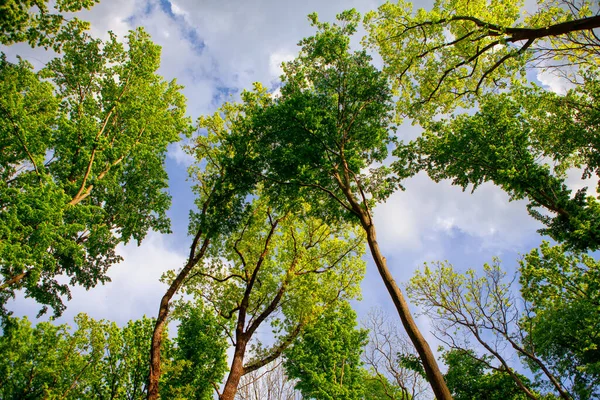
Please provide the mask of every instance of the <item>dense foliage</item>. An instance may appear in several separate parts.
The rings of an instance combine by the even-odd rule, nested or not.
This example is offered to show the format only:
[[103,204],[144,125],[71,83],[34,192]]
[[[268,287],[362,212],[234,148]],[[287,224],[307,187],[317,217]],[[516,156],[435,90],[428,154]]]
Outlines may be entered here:
[[[120,329],[115,323],[102,320],[98,321],[80,313],[75,319],[74,329],[64,325],[56,325],[49,322],[40,322],[33,326],[27,318],[12,319],[0,339],[0,369],[3,378],[0,384],[0,396],[4,399],[28,399],[51,398],[74,399],[145,399],[149,364],[150,337],[153,329],[154,321],[145,317],[129,323]],[[168,355],[164,361],[167,372],[164,378],[167,383],[164,392],[165,398],[182,398],[211,399],[213,389],[209,382],[219,382],[223,376],[225,364],[225,350],[223,334],[210,316],[199,309],[193,309],[182,318],[178,336],[174,341],[166,337],[164,343],[165,351]]]
[[[299,42],[299,56],[283,65],[280,92],[275,95],[259,83],[192,127],[180,86],[159,77],[160,49],[141,28],[129,32],[123,43],[112,32],[104,42],[85,31],[90,24],[61,15],[93,6],[96,0],[7,0],[0,5],[1,45],[25,42],[61,53],[38,71],[25,59],[0,57],[0,302],[3,330],[0,339],[0,397],[9,399],[42,398],[183,398],[233,400],[244,379],[274,364],[283,354],[285,371],[275,379],[314,399],[417,399],[425,378],[437,399],[592,399],[600,396],[600,265],[592,252],[600,249],[600,202],[586,187],[573,191],[568,179],[574,170],[600,192],[600,178],[599,103],[600,7],[591,0],[541,0],[526,13],[523,2],[504,0],[436,0],[430,10],[414,10],[410,2],[387,3],[366,16],[364,46],[379,52],[384,66],[379,70],[366,50],[350,46],[362,19],[354,9],[342,12],[335,23],[321,22],[315,13],[308,17],[317,32]],[[412,176],[423,171],[436,182],[448,180],[466,190],[490,182],[505,191],[512,200],[527,200],[529,213],[544,225],[540,233],[553,239],[523,257],[514,279],[508,279],[498,260],[478,271],[457,272],[448,262],[424,266],[407,285],[407,293],[432,321],[436,337],[443,342],[443,374],[383,256],[377,240],[374,212]],[[169,233],[167,179],[164,164],[168,145],[196,131],[186,150],[196,159],[190,170],[196,206],[190,213],[190,254],[181,269],[163,274],[168,287],[162,297],[157,318],[131,321],[124,327],[78,314],[74,327],[11,317],[6,303],[19,292],[60,316],[74,284],[89,288],[109,281],[107,270],[121,259],[115,247],[133,240],[139,244],[150,231]],[[401,340],[376,318],[360,330],[348,300],[358,298],[366,264],[361,258],[367,245],[408,337]],[[553,93],[526,80],[533,65],[560,72],[573,86],[567,93]],[[401,143],[394,116],[411,118],[425,129],[414,141]],[[167,324],[177,320],[177,337],[168,337]],[[225,353],[232,346],[229,368]]]
[[[170,232],[166,212],[170,205],[164,161],[168,144],[178,141],[180,133],[187,133],[189,123],[185,116],[185,101],[176,82],[165,82],[156,73],[160,63],[160,47],[154,44],[143,30],[132,31],[127,37],[127,47],[113,36],[105,43],[74,27],[63,44],[64,54],[36,73],[24,59],[13,65],[3,57],[0,61],[0,162],[0,270],[4,280],[0,285],[0,307],[20,288],[40,304],[52,307],[56,316],[64,310],[63,298],[70,296],[69,285],[80,285],[88,288],[109,280],[106,274],[109,267],[122,259],[114,252],[117,244],[135,240],[140,243],[149,231]],[[57,279],[60,275],[67,277],[68,281]]]
[[348,303],[341,303],[339,307],[330,309],[314,322],[305,328],[303,334],[299,337],[285,354],[285,367],[287,375],[298,380],[296,387],[306,398],[321,400],[343,399],[348,400],[361,399],[364,395],[363,376],[360,369],[361,364],[360,355],[363,347],[367,341],[367,330],[356,329],[356,314]]

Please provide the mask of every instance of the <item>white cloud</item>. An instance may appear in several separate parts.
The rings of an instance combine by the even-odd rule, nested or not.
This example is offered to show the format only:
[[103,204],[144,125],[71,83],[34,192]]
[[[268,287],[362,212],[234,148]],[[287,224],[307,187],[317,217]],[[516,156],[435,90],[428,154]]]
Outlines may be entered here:
[[448,239],[455,235],[457,230],[481,241],[482,247],[497,250],[512,248],[517,245],[527,236],[532,235],[540,225],[528,215],[523,201],[509,202],[508,195],[499,188],[489,183],[483,184],[472,194],[468,191],[463,192],[461,188],[453,185],[448,181],[434,183],[422,172],[406,182],[406,191],[394,193],[386,203],[376,207],[375,213],[379,239],[385,249],[392,252],[423,250],[433,242]]
[[188,16],[188,13],[180,7],[173,1],[171,1],[171,8],[172,12],[176,15],[183,16],[184,18]]
[[183,147],[185,144],[184,140],[176,143],[170,144],[168,150],[168,157],[173,159],[181,166],[186,168],[192,165],[195,160],[193,156],[184,151]]
[[282,63],[290,61],[294,59],[295,55],[291,53],[281,52],[275,52],[270,55],[269,60],[269,72],[273,78],[278,78],[283,72],[282,67]]
[[[81,287],[72,288],[72,300],[66,303],[67,309],[57,323],[71,323],[76,314],[83,312],[96,319],[106,319],[114,321],[121,325],[132,319],[138,319],[143,315],[156,316],[160,299],[166,290],[167,286],[158,281],[162,274],[171,269],[179,269],[185,261],[185,256],[169,249],[167,236],[151,232],[140,247],[133,243],[118,246],[117,251],[125,259],[119,264],[112,266],[108,273],[113,281],[103,285],[99,285],[88,291]],[[16,316],[28,315],[32,320],[41,307],[29,299],[25,299],[21,294],[8,307],[15,311]]]
[[562,95],[566,94],[568,90],[573,88],[574,84],[566,79],[557,74],[557,72],[553,70],[542,69],[537,73],[536,77],[539,82],[547,89],[556,93]]

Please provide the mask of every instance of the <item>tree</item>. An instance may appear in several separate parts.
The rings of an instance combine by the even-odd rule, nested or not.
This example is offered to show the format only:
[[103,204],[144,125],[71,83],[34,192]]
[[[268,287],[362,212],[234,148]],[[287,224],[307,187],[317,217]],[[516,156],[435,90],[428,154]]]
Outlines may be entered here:
[[[193,236],[187,261],[177,274],[168,274],[163,278],[169,286],[161,299],[155,326],[152,337],[148,396],[149,400],[158,399],[161,374],[161,358],[162,340],[169,320],[171,302],[188,278],[204,267],[203,263],[212,242],[218,243],[233,232],[238,227],[248,209],[246,197],[248,184],[236,182],[232,174],[226,173],[223,162],[237,153],[227,143],[227,128],[216,119],[201,117],[198,122],[198,128],[208,127],[206,134],[195,137],[192,145],[186,147],[187,152],[195,157],[196,163],[189,169],[190,177],[195,183],[193,189],[197,195],[195,202],[197,209],[190,211],[189,233]],[[226,105],[222,107],[223,115],[234,120],[238,114],[243,113],[243,108]]]
[[385,376],[376,374],[375,375],[363,369],[364,400],[407,400],[412,398],[406,391],[406,390],[397,384],[389,381]]
[[[87,288],[109,281],[106,270],[121,259],[115,252],[115,246],[133,239],[140,243],[150,229],[162,232],[170,231],[166,211],[170,205],[164,161],[168,144],[178,141],[180,133],[188,133],[189,122],[185,115],[185,100],[176,81],[165,82],[155,73],[159,66],[160,50],[143,30],[131,31],[127,38],[127,48],[113,36],[105,43],[91,37],[72,25],[63,44],[64,55],[50,62],[37,74],[25,60],[13,65],[3,57],[0,61],[0,146],[3,150],[0,160],[0,271],[4,279],[0,286],[0,306],[19,289],[42,305],[53,307],[56,317],[65,309],[62,297],[70,298],[69,285],[81,285]],[[68,278],[68,284],[56,279],[60,274]]]
[[[425,308],[425,313],[433,319],[438,336],[450,349],[469,350],[468,338],[473,338],[490,355],[501,364],[494,368],[511,377],[520,390],[530,399],[536,399],[537,395],[527,381],[515,371],[509,362],[509,356],[504,349],[512,349],[532,370],[539,371],[539,378],[564,399],[571,399],[574,394],[573,388],[566,386],[567,379],[545,359],[538,349],[528,338],[531,327],[527,316],[519,305],[519,299],[511,288],[511,283],[504,280],[505,274],[500,267],[497,259],[493,265],[484,264],[484,276],[478,277],[472,269],[463,274],[458,274],[448,263],[441,263],[434,270],[426,266],[423,271],[417,271],[407,287],[408,295]],[[485,356],[478,359],[491,367]],[[460,337],[460,333],[465,334],[465,342]],[[525,311],[531,306],[525,303]]]
[[424,363],[428,378],[438,399],[446,399],[450,397],[432,352],[412,318],[407,302],[394,280],[378,245],[373,217],[373,206],[384,200],[399,187],[399,180],[405,176],[402,172],[394,174],[389,167],[382,164],[395,140],[393,133],[391,93],[387,80],[371,63],[371,58],[363,51],[349,52],[350,36],[355,32],[359,16],[354,10],[339,15],[340,25],[319,22],[315,14],[311,18],[318,31],[315,35],[303,40],[299,57],[285,65],[280,97],[272,97],[258,84],[253,92],[246,92],[241,99],[245,102],[253,98],[255,106],[247,107],[244,117],[229,125],[231,135],[229,142],[238,149],[226,168],[242,182],[261,182],[266,192],[293,205],[301,200],[309,202],[317,214],[328,219],[344,219],[360,225],[365,232],[374,261],[399,313],[402,323]]
[[399,157],[398,166],[399,170],[425,170],[434,181],[448,179],[465,189],[472,185],[474,191],[481,183],[491,181],[508,193],[511,199],[527,199],[530,214],[547,226],[540,231],[576,250],[597,249],[600,245],[600,203],[583,188],[572,194],[566,183],[566,171],[574,167],[582,169],[583,179],[600,172],[598,166],[597,123],[598,111],[595,106],[600,94],[598,80],[588,80],[586,84],[562,96],[532,88],[521,88],[510,93],[482,97],[480,110],[473,115],[461,115],[430,124],[422,136],[412,143],[399,147],[395,154]]
[[[161,396],[168,399],[175,398],[205,400],[213,399],[213,385],[221,383],[227,368],[227,361],[226,356],[227,342],[223,331],[215,315],[201,303],[193,304],[189,302],[178,305],[174,318],[180,322],[178,326],[174,346],[169,346],[169,341],[166,342],[166,356],[163,360],[165,373],[161,375]],[[145,356],[149,356],[146,351]]]
[[[0,339],[0,353],[4,356],[0,361],[0,371],[3,375],[0,381],[0,396],[4,399],[28,399],[49,398],[72,399],[145,399],[147,395],[147,379],[149,371],[149,350],[154,321],[145,317],[139,320],[129,321],[122,329],[113,322],[103,320],[97,321],[84,314],[75,316],[75,329],[65,325],[57,326],[45,321],[32,326],[27,318],[11,318]],[[225,364],[225,352],[224,339],[213,317],[199,309],[187,309],[180,315],[181,323],[177,338],[173,342],[166,333],[163,341],[164,351],[167,355],[164,359],[166,373],[163,394],[166,398],[185,398],[210,399],[212,390],[211,382],[218,381],[223,376]]]
[[3,355],[0,365],[4,378],[0,384],[1,397],[7,399],[24,399],[47,398],[80,399],[113,398],[144,399],[147,370],[147,352],[152,321],[146,318],[136,321],[130,321],[124,328],[118,328],[116,324],[105,321],[95,321],[84,314],[80,314],[74,319],[77,327],[72,333],[67,325],[56,326],[48,322],[40,322],[33,328],[27,318],[13,320],[0,338],[0,350]]
[[[448,368],[445,375],[446,381],[453,395],[455,400],[523,400],[527,398],[515,383],[511,376],[501,369],[493,369],[490,371],[489,356],[480,360],[472,350],[463,351],[463,350],[454,349],[444,353],[442,357]],[[519,379],[529,385],[528,379],[520,374]]]
[[281,358],[260,369],[244,375],[240,381],[236,398],[240,400],[299,400],[303,398],[298,391],[294,388],[295,382],[287,377],[283,368]]
[[394,400],[404,400],[420,398],[424,394],[426,382],[423,377],[421,372],[408,367],[404,360],[408,359],[419,360],[407,336],[402,332],[401,327],[391,321],[387,315],[380,309],[371,310],[366,319],[361,325],[369,331],[368,342],[362,354],[361,358],[370,375],[365,382],[370,386],[365,392],[366,394],[373,393],[377,390],[383,393],[379,398]]
[[[564,246],[551,246],[545,241],[539,249],[534,249],[520,261],[521,282],[523,298],[529,303],[528,312],[523,318],[522,324],[528,327],[526,341],[558,375],[568,378],[573,388],[573,392],[581,399],[592,398],[599,395],[598,390],[600,386],[600,299],[598,295],[600,282],[600,267],[597,260],[584,253],[570,253],[565,251]],[[530,368],[538,374],[540,370],[535,364],[529,363]]]
[[[359,296],[359,283],[364,273],[364,263],[360,260],[364,240],[360,234],[347,225],[333,226],[302,214],[279,213],[271,208],[272,200],[259,196],[253,203],[251,211],[233,233],[219,242],[213,242],[203,266],[188,277],[184,285],[185,292],[201,300],[214,309],[234,349],[228,376],[219,398],[223,400],[232,400],[236,394],[241,377],[262,367],[278,358],[310,320],[341,300]],[[266,325],[271,325],[274,335],[273,344],[265,347],[257,339],[257,332]]]
[[[65,36],[69,35],[69,28],[87,29],[89,24],[75,18],[68,21],[62,14],[49,13],[48,0],[5,0],[0,6],[0,44],[9,45],[19,42],[28,42],[32,47],[37,46],[52,47],[56,51],[60,50]],[[59,12],[75,12],[84,8],[89,9],[100,0],[57,0],[52,6]]]
[[523,10],[523,1],[453,0],[437,0],[430,11],[420,9],[413,13],[412,3],[400,0],[397,4],[387,3],[368,15],[364,22],[369,33],[367,42],[379,51],[384,61],[384,68],[394,81],[399,92],[398,113],[415,118],[425,126],[434,114],[452,112],[456,107],[473,105],[480,93],[502,90],[508,85],[524,78],[526,65],[550,64],[553,59],[559,59],[558,65],[568,64],[595,69],[600,47],[600,41],[594,30],[600,26],[597,3],[587,0],[562,0],[538,1],[538,8],[531,15]]
[[285,353],[284,367],[288,376],[298,380],[295,387],[307,398],[322,400],[342,399],[347,400],[362,399],[364,394],[363,378],[360,357],[363,347],[367,342],[368,331],[356,329],[356,315],[348,302],[342,302],[337,307],[329,309],[311,324],[306,326],[302,333]]

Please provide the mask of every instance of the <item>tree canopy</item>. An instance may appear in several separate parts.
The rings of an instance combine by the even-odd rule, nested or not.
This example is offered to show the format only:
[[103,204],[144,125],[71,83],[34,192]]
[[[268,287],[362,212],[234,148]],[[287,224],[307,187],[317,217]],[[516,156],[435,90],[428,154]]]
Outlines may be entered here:
[[[0,285],[0,306],[21,289],[40,304],[52,307],[56,316],[64,310],[63,297],[70,298],[69,285],[80,285],[89,288],[108,280],[107,269],[122,258],[114,252],[117,244],[135,240],[140,243],[149,230],[170,232],[166,212],[170,205],[164,161],[168,145],[179,140],[180,134],[189,132],[189,122],[185,115],[185,99],[175,81],[165,82],[156,72],[160,63],[160,49],[141,28],[127,35],[127,47],[113,36],[105,43],[72,26],[63,45],[63,56],[51,61],[37,73],[24,59],[13,65],[3,57],[0,61],[0,145],[3,150],[0,159],[0,271],[4,280]],[[66,276],[69,283],[55,279],[60,275]]]
[[[84,314],[75,316],[73,329],[66,324],[56,325],[50,322],[40,322],[33,326],[27,318],[12,318],[0,337],[0,351],[3,356],[0,362],[0,370],[4,376],[0,382],[0,394],[3,399],[28,399],[51,398],[74,399],[146,399],[150,342],[154,321],[146,317],[130,321],[122,328],[106,320],[95,320]],[[172,340],[166,334],[163,344],[166,355],[164,360],[166,373],[163,394],[164,398],[182,398],[211,399],[213,389],[210,381],[219,382],[223,376],[225,364],[225,351],[223,333],[210,315],[197,307],[180,314],[181,322],[176,339]]]
[[[87,29],[90,24],[76,18],[68,19],[58,13],[51,13],[48,0],[5,0],[0,6],[0,44],[7,45],[25,41],[33,47],[37,46],[50,47],[59,51],[65,39],[70,35],[69,30],[75,27],[79,29]],[[79,11],[83,9],[89,9],[100,0],[58,0],[50,4],[59,13]]]
[[342,302],[336,307],[332,307],[312,323],[305,328],[303,332],[286,352],[284,365],[287,373],[291,378],[297,379],[296,388],[307,398],[319,400],[332,400],[336,399],[351,400],[364,399],[365,393],[360,357],[363,347],[367,342],[368,331],[361,329],[357,329],[356,314],[347,302]]
[[[129,32],[123,43],[111,32],[105,42],[86,33],[88,23],[61,15],[94,5],[98,0],[9,0],[0,5],[1,45],[24,42],[63,53],[38,71],[24,59],[0,57],[0,313],[4,323],[0,344],[0,398],[189,398],[233,400],[243,379],[283,358],[284,371],[270,382],[292,383],[308,399],[417,399],[422,378],[427,379],[437,399],[590,399],[600,396],[599,266],[592,252],[600,248],[600,203],[586,188],[572,189],[568,173],[577,168],[583,180],[600,177],[598,130],[600,8],[591,0],[541,0],[527,13],[522,2],[503,0],[436,0],[431,10],[417,10],[407,1],[385,4],[362,20],[368,32],[359,51],[350,45],[362,19],[354,9],[340,13],[335,23],[321,22],[315,12],[308,17],[316,33],[299,41],[299,56],[284,64],[279,92],[258,83],[193,126],[186,113],[182,87],[157,75],[162,51],[141,28]],[[379,248],[374,219],[375,208],[403,187],[404,181],[423,170],[436,182],[447,179],[466,190],[492,181],[514,200],[527,200],[529,213],[544,225],[540,232],[556,241],[524,255],[515,279],[508,279],[498,260],[478,271],[459,273],[447,262],[416,272],[406,292],[433,322],[436,337],[449,349],[442,352],[447,371],[443,374]],[[79,314],[74,327],[12,318],[6,303],[20,291],[60,317],[74,285],[90,288],[109,281],[107,270],[121,259],[115,248],[132,240],[139,244],[151,230],[169,234],[167,178],[164,165],[168,145],[194,133],[185,150],[196,159],[189,172],[196,198],[189,222],[189,255],[183,265],[162,275],[167,286],[154,321],[144,317],[123,327]],[[357,328],[356,315],[347,300],[359,298],[366,244],[413,347],[374,319],[371,333]],[[567,93],[552,93],[526,80],[532,67],[553,68],[574,84]],[[413,142],[401,143],[395,116],[408,116],[425,129]],[[366,49],[379,51],[384,68],[377,68]],[[167,335],[168,322],[179,322],[176,339]],[[225,352],[232,350],[229,369]]]
[[[598,308],[596,291],[598,270],[597,261],[585,253],[565,251],[563,246],[551,246],[546,242],[538,249],[534,249],[520,261],[520,297],[511,281],[507,280],[497,260],[491,265],[484,265],[484,274],[478,275],[472,269],[461,275],[447,262],[417,272],[410,282],[407,292],[433,319],[438,337],[457,354],[466,357],[461,363],[466,366],[469,358],[475,359],[473,368],[493,367],[492,359],[501,364],[493,369],[511,378],[524,395],[531,399],[538,398],[537,389],[541,387],[565,399],[589,399],[597,396],[598,384]],[[512,349],[535,375],[536,382],[530,382],[517,372],[518,365],[512,365],[507,348]],[[482,349],[484,356],[479,356],[471,351],[469,338],[474,339]]]
[[240,181],[261,183],[264,191],[295,208],[300,201],[310,202],[318,216],[328,219],[342,219],[360,225],[364,231],[375,263],[403,323],[421,358],[425,360],[425,370],[437,396],[448,399],[449,394],[432,352],[413,319],[403,294],[391,275],[378,244],[373,216],[373,207],[387,198],[400,187],[400,180],[406,176],[403,171],[394,171],[384,163],[390,147],[395,143],[391,96],[391,90],[385,76],[372,65],[370,56],[364,51],[350,51],[350,38],[357,28],[359,16],[353,9],[338,15],[338,24],[320,23],[316,14],[309,16],[318,33],[301,41],[300,56],[285,65],[280,97],[271,96],[261,85],[256,85],[254,91],[242,93],[243,114],[225,120],[217,113],[214,118],[221,121],[219,125],[230,132],[229,142],[236,149],[227,170]]
[[[358,285],[364,273],[364,263],[359,259],[363,251],[362,236],[348,225],[333,226],[301,214],[277,213],[263,197],[255,200],[251,211],[242,221],[239,227],[221,242],[212,245],[204,262],[204,266],[189,276],[184,285],[185,292],[203,301],[213,309],[230,340],[234,351],[228,378],[220,395],[220,399],[233,399],[242,376],[262,367],[277,358],[302,331],[307,323],[342,300],[357,297],[360,293]],[[264,329],[264,325],[270,325],[274,335],[274,344],[263,346],[256,336],[259,329]]]
[[397,149],[395,153],[399,159],[396,163],[398,169],[414,171],[425,170],[433,180],[451,179],[453,184],[474,190],[484,182],[492,182],[507,192],[512,200],[527,199],[530,214],[547,226],[540,232],[577,250],[597,249],[600,242],[598,235],[599,207],[597,199],[587,193],[587,186],[574,193],[567,185],[567,171],[572,168],[579,168],[584,179],[598,174],[597,124],[593,121],[597,120],[598,81],[594,79],[562,96],[536,88],[521,88],[508,93],[480,97],[481,108],[473,115],[465,114],[431,123],[418,139]]
[[399,94],[398,113],[418,119],[418,123],[427,124],[435,114],[452,112],[458,107],[469,107],[475,103],[479,94],[502,91],[516,82],[525,80],[526,66],[550,67],[567,64],[584,69],[596,69],[600,41],[593,29],[600,27],[599,9],[593,1],[585,0],[578,1],[562,0],[538,1],[534,12],[526,13],[523,1],[453,0],[436,0],[431,10],[419,9],[413,12],[413,4],[407,1],[389,2],[367,15],[365,22],[369,35],[366,43],[378,50],[384,61],[384,68],[391,77]]

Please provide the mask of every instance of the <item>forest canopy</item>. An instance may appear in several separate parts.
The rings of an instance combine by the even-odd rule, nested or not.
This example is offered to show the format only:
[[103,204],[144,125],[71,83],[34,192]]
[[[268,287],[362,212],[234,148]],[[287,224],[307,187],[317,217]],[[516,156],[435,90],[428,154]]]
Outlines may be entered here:
[[[538,0],[536,4],[503,0],[437,0],[427,9],[407,1],[388,2],[373,10],[338,10],[335,20],[311,12],[292,54],[281,57],[266,39],[252,55],[271,67],[282,58],[279,78],[269,81],[239,60],[250,56],[240,49],[231,88],[210,29],[203,30],[194,11],[201,10],[228,35],[221,9],[166,1],[130,11],[115,10],[128,30],[106,31],[98,1],[11,1],[0,5],[0,287],[0,398],[212,399],[480,399],[593,399],[600,396],[600,266],[596,253],[600,246],[600,155],[599,124],[600,6],[589,0]],[[96,290],[116,276],[127,280],[120,290],[147,294],[152,318],[141,315],[141,300],[116,300],[140,314],[123,320],[95,317],[93,307],[69,320],[81,293],[94,302]],[[514,244],[485,245],[461,221],[494,218],[509,222],[490,226],[488,236],[494,242],[515,234]],[[168,255],[130,265],[131,242],[143,250],[164,246]],[[139,271],[149,274],[159,270],[161,282],[149,290]],[[52,310],[45,320],[24,316],[25,301],[36,305],[37,318]],[[195,93],[195,80],[212,79],[206,93]],[[144,18],[164,16],[161,33]],[[170,35],[178,36],[194,53],[181,52]],[[561,91],[544,83],[548,73],[561,82]],[[416,230],[415,221],[427,221],[434,226]],[[240,78],[245,74],[263,80],[251,84]],[[178,74],[193,88],[185,88],[172,77]],[[454,209],[449,218],[438,204]],[[283,46],[285,34],[271,39]],[[375,304],[384,309],[364,312]]]

